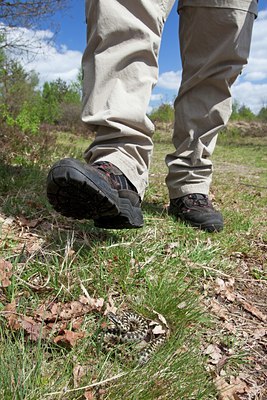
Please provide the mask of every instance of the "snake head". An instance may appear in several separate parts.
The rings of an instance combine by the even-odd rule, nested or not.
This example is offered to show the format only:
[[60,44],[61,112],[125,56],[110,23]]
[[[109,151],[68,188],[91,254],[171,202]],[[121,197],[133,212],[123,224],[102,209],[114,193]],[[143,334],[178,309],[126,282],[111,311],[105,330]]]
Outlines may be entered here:
[[110,312],[107,315],[108,319],[113,323],[120,332],[126,332],[128,328],[128,325],[125,324],[120,317],[116,316],[114,313]]
[[112,322],[117,325],[119,322],[119,320],[115,314],[111,312],[108,312],[107,314],[107,318]]

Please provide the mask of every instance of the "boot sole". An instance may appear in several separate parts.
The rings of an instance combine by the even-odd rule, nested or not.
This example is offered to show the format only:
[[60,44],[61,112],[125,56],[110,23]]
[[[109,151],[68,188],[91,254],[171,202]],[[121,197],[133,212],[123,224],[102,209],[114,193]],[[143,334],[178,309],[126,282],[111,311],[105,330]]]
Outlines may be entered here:
[[65,159],[56,163],[49,172],[47,180],[47,196],[50,203],[56,211],[67,217],[78,219],[93,219],[97,227],[113,229],[134,228],[138,228],[143,226],[143,219],[140,207],[134,207],[129,199],[119,197],[119,192],[111,187],[101,176],[101,174],[94,168],[89,166],[87,171],[81,162],[73,159]]

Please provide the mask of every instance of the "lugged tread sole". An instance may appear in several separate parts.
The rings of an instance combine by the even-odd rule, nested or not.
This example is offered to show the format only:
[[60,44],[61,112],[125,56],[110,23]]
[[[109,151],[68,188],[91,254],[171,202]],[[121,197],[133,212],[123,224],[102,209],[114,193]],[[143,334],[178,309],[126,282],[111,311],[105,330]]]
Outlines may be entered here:
[[93,219],[97,227],[113,229],[138,228],[143,226],[143,219],[140,207],[134,207],[129,199],[120,197],[118,191],[114,189],[106,182],[101,173],[89,165],[85,168],[80,161],[72,159],[65,159],[56,163],[49,172],[47,180],[47,196],[50,203],[56,211],[67,217],[78,219]]

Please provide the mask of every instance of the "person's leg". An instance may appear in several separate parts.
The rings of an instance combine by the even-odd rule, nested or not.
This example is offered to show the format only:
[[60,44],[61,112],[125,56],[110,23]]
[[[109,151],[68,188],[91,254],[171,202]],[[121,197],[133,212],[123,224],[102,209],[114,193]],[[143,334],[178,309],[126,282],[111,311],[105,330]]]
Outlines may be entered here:
[[154,126],[146,115],[152,88],[156,84],[158,75],[158,54],[163,24],[175,0],[86,0],[86,12],[88,27],[87,34],[88,44],[83,57],[84,89],[84,95],[82,119],[96,131],[96,138],[85,153],[86,161],[91,164],[97,161],[108,161],[117,166],[134,185],[142,198],[148,182],[148,171],[153,146],[151,137],[154,130]]
[[[185,6],[179,9],[180,17],[180,47],[183,70],[182,81],[178,96],[175,102],[175,121],[173,141],[176,151],[165,158],[169,171],[166,181],[168,186],[171,201],[170,212],[195,225],[205,229],[205,218],[208,218],[208,230],[220,230],[223,226],[221,214],[213,210],[205,197],[209,192],[212,176],[212,163],[209,158],[215,147],[218,131],[226,125],[231,114],[232,105],[230,87],[241,72],[243,67],[247,62],[250,46],[253,22],[255,18],[254,13],[239,9],[215,7]],[[186,205],[180,203],[180,198],[194,194],[201,194],[201,196],[193,196]],[[193,3],[185,0],[179,4]],[[192,207],[194,215],[187,210]],[[250,3],[242,1],[246,7]],[[210,5],[217,2],[210,1]],[[189,221],[192,214],[193,220]]]
[[94,219],[96,226],[107,228],[135,228],[143,225],[140,201],[147,185],[149,164],[152,150],[152,141],[153,125],[145,115],[153,86],[157,82],[158,68],[158,54],[163,24],[175,0],[86,0],[86,14],[88,25],[87,37],[88,43],[83,59],[84,88],[82,120],[96,131],[96,138],[86,152],[85,157],[88,165],[72,159],[61,160],[52,167],[48,175],[47,186],[48,199],[55,209],[64,215],[76,218]]

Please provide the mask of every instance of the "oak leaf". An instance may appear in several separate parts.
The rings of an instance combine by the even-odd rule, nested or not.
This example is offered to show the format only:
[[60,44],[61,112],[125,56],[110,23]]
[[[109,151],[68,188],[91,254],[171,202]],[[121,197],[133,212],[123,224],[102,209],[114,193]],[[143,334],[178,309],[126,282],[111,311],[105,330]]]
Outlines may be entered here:
[[240,397],[237,395],[244,393],[248,391],[248,388],[245,382],[244,382],[239,378],[230,378],[230,384],[226,382],[226,380],[220,376],[215,377],[215,384],[219,393],[219,395],[218,400],[240,400]]
[[85,334],[84,332],[75,332],[68,330],[63,330],[59,332],[60,334],[54,339],[54,343],[58,343],[65,344],[69,346],[73,347],[76,345],[77,341],[83,338],[84,338]]
[[8,287],[11,283],[10,279],[12,276],[12,269],[13,267],[11,263],[10,262],[3,259],[0,259],[0,287]]

